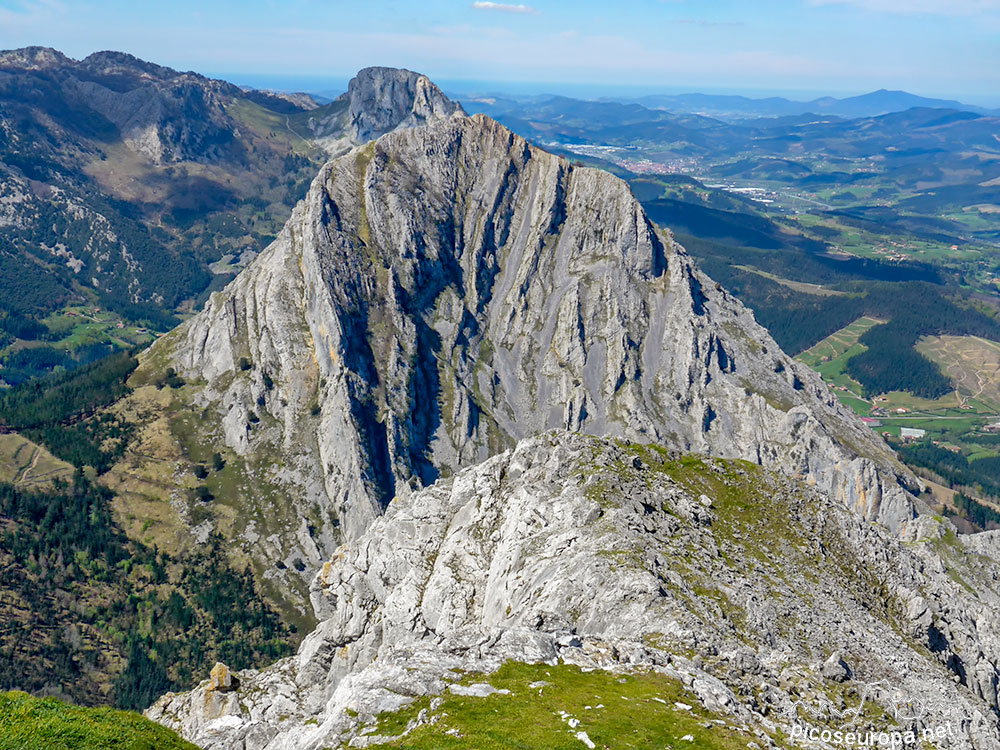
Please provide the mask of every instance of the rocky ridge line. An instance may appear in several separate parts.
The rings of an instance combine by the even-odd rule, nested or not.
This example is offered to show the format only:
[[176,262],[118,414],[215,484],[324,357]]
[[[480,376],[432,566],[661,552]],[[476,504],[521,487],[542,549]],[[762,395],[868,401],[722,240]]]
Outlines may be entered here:
[[[682,681],[718,717],[751,727],[768,747],[772,736],[801,722],[837,729],[854,721],[845,709],[868,700],[891,717],[875,721],[876,728],[919,732],[951,723],[958,733],[948,748],[999,748],[997,686],[999,653],[997,563],[964,547],[947,526],[925,517],[908,527],[902,542],[818,491],[745,462],[698,457],[556,431],[519,443],[516,448],[407,497],[398,497],[359,539],[340,548],[314,581],[313,604],[322,621],[294,656],[264,670],[237,673],[238,686],[221,691],[208,681],[190,693],[164,696],[146,713],[207,749],[280,750],[341,746],[362,747],[393,739],[372,735],[379,713],[398,710],[420,696],[440,694],[464,672],[484,672],[475,694],[488,695],[489,674],[507,660],[573,664],[616,671],[653,669]],[[894,694],[919,707],[919,716],[907,716],[893,702]],[[406,731],[437,721],[431,709],[411,722]],[[977,542],[995,556],[999,537],[987,533]]]

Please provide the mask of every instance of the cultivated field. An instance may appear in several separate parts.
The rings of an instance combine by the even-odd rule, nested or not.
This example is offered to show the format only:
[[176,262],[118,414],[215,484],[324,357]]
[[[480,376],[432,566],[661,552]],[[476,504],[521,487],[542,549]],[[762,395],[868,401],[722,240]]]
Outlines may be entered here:
[[[876,429],[899,437],[901,427],[912,427],[926,430],[929,437],[953,444],[967,444],[985,424],[995,421],[1000,409],[1000,344],[977,338],[949,336],[925,338],[917,347],[919,351],[940,365],[943,371],[956,383],[957,389],[937,399],[924,399],[905,392],[892,391],[871,400],[863,398],[861,385],[844,372],[848,359],[867,350],[858,340],[865,331],[883,322],[870,317],[862,317],[829,336],[795,358],[819,372],[841,401],[861,416],[877,416],[881,423]],[[983,455],[995,455],[993,449]]]
[[953,382],[964,401],[977,401],[996,412],[1000,410],[1000,343],[972,336],[934,336],[922,338],[916,347],[918,351],[936,363]]
[[824,364],[833,360],[843,358],[844,362],[855,354],[865,351],[865,347],[858,344],[858,339],[869,329],[886,321],[864,316],[832,334],[800,354],[795,358],[816,369],[822,370]]

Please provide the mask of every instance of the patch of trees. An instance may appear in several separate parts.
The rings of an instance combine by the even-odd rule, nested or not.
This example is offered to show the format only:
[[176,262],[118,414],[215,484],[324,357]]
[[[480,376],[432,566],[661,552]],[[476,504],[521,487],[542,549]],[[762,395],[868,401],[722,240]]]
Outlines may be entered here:
[[[129,663],[116,682],[116,706],[142,710],[166,691],[190,687],[214,661],[221,661],[238,670],[270,663],[292,652],[291,631],[262,597],[250,568],[235,571],[228,562],[221,537],[213,536],[204,552],[197,552],[183,562],[181,578],[153,598],[145,600],[158,627],[145,635],[132,634]],[[139,612],[141,602],[134,609]]]
[[76,553],[81,552],[85,560],[99,562],[95,569],[98,575],[105,575],[127,556],[125,536],[113,525],[110,507],[111,494],[109,490],[89,482],[78,469],[72,484],[59,486],[53,492],[24,492],[10,485],[0,484],[0,516],[19,523],[18,533],[7,532],[3,538],[3,546],[15,559],[27,561],[48,558],[55,552],[65,561],[65,565],[79,567],[79,558]]
[[172,389],[177,389],[184,386],[185,382],[181,376],[177,373],[173,367],[168,367],[165,371],[163,376],[155,381],[155,385],[159,390],[166,386]]
[[7,241],[0,240],[0,278],[3,282],[0,286],[0,305],[7,310],[24,315],[36,313],[45,313],[58,308],[70,297],[68,276],[64,270],[52,271],[29,258],[19,249],[10,245],[9,237]]
[[756,274],[735,269],[717,258],[703,263],[708,272],[722,281],[726,287],[752,308],[758,321],[764,325],[782,348],[791,353],[801,352],[858,318],[866,315],[889,321],[886,325],[872,327],[859,339],[869,350],[851,358],[846,365],[846,372],[860,382],[868,395],[899,389],[928,398],[940,397],[954,387],[936,365],[915,350],[916,343],[924,335],[973,335],[1000,341],[1000,323],[973,305],[963,292],[956,289],[922,282],[850,282],[837,287],[850,294],[823,297],[799,292]]
[[168,311],[151,303],[139,303],[106,295],[102,297],[102,302],[107,309],[118,314],[132,323],[158,331],[167,331],[180,324],[180,319]]
[[1000,527],[1000,512],[989,506],[984,505],[963,493],[955,493],[954,498],[954,503],[957,513],[946,506],[945,511],[946,516],[954,514],[969,521],[982,529],[994,529]]
[[50,332],[46,326],[27,316],[12,310],[0,308],[0,331],[8,334],[12,337],[24,340],[38,340],[47,338]]
[[110,404],[124,396],[129,391],[125,381],[139,363],[131,353],[120,352],[71,372],[60,373],[34,380],[19,387],[0,393],[0,415],[6,424],[16,429],[22,429],[60,423]]
[[918,352],[914,347],[921,334],[912,326],[912,319],[908,318],[902,321],[895,320],[883,325],[874,326],[863,334],[859,341],[868,347],[868,351],[853,356],[846,363],[845,372],[862,384],[865,397],[893,391],[905,391],[924,398],[933,399],[941,397],[953,389],[950,379],[941,372],[937,365]]
[[129,392],[125,381],[138,364],[132,353],[121,352],[73,370],[31,380],[16,387],[0,392],[0,422],[48,448],[52,453],[79,467],[91,465],[100,473],[107,470],[124,449],[132,428],[129,424],[111,414],[95,414],[98,410],[115,402]]
[[970,487],[984,495],[1000,498],[1000,458],[993,457],[977,459],[970,461],[963,454],[950,451],[927,441],[902,446],[898,449],[900,456],[905,463],[926,468],[943,478],[952,487]]
[[0,592],[7,594],[3,599],[23,602],[26,609],[0,619],[0,690],[16,687],[35,691],[56,684],[76,701],[88,705],[108,702],[101,685],[110,677],[115,689],[110,699],[120,708],[143,709],[165,691],[190,688],[217,659],[237,669],[260,666],[292,652],[291,633],[262,596],[250,569],[236,570],[229,564],[222,538],[216,535],[194,552],[178,558],[126,537],[111,513],[112,492],[89,481],[79,470],[71,485],[63,484],[47,491],[27,491],[0,483]]
[[47,346],[20,349],[9,353],[1,359],[2,367],[0,374],[9,385],[19,385],[33,378],[51,371],[57,368],[72,369],[78,364],[77,360],[65,350]]
[[946,334],[979,336],[1000,340],[1000,324],[971,305],[958,304],[947,296],[940,287],[919,283],[889,285],[876,285],[866,298],[868,302],[866,314],[890,320],[886,325],[872,327],[858,341],[868,347],[868,351],[851,358],[846,365],[846,372],[860,382],[867,396],[896,389],[928,398],[938,398],[953,389],[950,381],[935,364],[918,353],[914,347],[921,336]]

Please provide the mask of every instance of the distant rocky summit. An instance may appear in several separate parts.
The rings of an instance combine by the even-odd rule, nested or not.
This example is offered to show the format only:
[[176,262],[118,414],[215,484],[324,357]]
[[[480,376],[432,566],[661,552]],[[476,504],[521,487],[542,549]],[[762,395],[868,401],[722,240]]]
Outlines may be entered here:
[[309,121],[308,126],[314,138],[332,153],[341,152],[351,147],[363,144],[395,130],[430,124],[464,112],[461,105],[448,99],[427,77],[411,71],[384,67],[363,68],[349,83],[348,90]]

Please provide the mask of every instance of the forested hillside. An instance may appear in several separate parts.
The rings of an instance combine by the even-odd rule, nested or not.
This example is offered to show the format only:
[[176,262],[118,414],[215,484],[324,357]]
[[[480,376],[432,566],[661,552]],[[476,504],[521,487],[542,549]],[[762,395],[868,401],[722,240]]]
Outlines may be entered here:
[[[177,324],[176,314],[197,307],[209,292],[219,288],[274,237],[324,158],[321,150],[292,131],[288,117],[317,105],[305,96],[293,102],[260,92],[245,92],[230,84],[154,65],[120,53],[98,53],[79,62],[42,47],[0,53],[0,279],[0,380],[12,384],[58,368],[70,369],[95,358],[54,316],[72,306],[98,309],[131,326],[163,332]],[[119,334],[112,329],[95,338],[98,344],[123,349]]]
[[21,431],[79,468],[71,483],[33,492],[0,483],[0,688],[54,692],[86,704],[112,703],[122,708],[141,709],[166,690],[191,686],[215,659],[246,667],[270,662],[291,651],[293,635],[263,598],[250,568],[233,568],[222,539],[214,535],[191,551],[173,555],[139,540],[127,538],[113,516],[112,493],[89,476],[106,470],[130,439],[132,425],[102,409],[129,391],[125,381],[137,363],[131,354],[120,353],[83,368],[46,377],[0,393],[0,424]]

